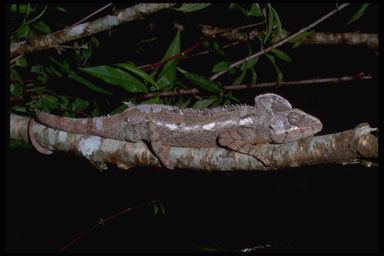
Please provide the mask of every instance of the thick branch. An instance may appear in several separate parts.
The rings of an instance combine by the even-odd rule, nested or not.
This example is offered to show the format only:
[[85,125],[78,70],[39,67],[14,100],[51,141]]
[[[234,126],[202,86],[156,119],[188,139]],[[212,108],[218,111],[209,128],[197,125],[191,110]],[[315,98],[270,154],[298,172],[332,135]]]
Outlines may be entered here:
[[378,50],[378,34],[361,33],[357,32],[347,33],[333,33],[317,32],[305,38],[301,42],[301,44],[312,45],[343,45],[343,44],[355,46],[366,46],[373,50]]
[[[370,133],[373,129],[365,123],[359,125],[354,129],[338,133],[313,137],[307,139],[285,144],[272,144],[265,146],[262,150],[271,163],[271,167],[266,167],[254,157],[221,148],[171,148],[170,154],[178,168],[198,170],[215,170],[220,171],[247,170],[264,171],[322,163],[351,163],[360,158],[378,158],[378,138]],[[35,123],[32,131],[37,141],[43,146],[52,150],[69,151],[86,158],[100,169],[106,169],[106,163],[116,164],[119,168],[126,169],[135,166],[161,166],[157,158],[150,152],[143,142],[132,143],[93,136],[72,134],[52,129],[42,125]],[[10,127],[11,138],[28,143],[27,129],[29,118],[11,114]]]
[[[303,45],[343,45],[362,46],[366,46],[374,51],[378,49],[378,33],[362,33],[358,32],[336,33],[316,32],[301,40],[300,43]],[[214,26],[204,25],[200,25],[202,33],[206,36],[214,35],[218,33],[222,33],[226,31],[231,31],[220,35],[223,37],[225,37],[229,40],[233,40],[244,41],[253,40],[257,35],[257,31],[253,29],[247,32],[240,33],[239,30],[240,29],[248,27],[252,27],[259,24],[251,24],[235,30]],[[284,39],[290,35],[283,32],[281,35],[281,39]]]
[[12,57],[20,54],[24,54],[39,50],[41,50],[59,46],[64,43],[76,39],[89,36],[99,32],[108,30],[115,26],[140,18],[144,15],[147,15],[172,6],[176,3],[141,3],[119,11],[115,14],[108,15],[90,22],[83,23],[48,35],[43,36],[30,42],[24,41],[11,43],[10,50],[10,56]]

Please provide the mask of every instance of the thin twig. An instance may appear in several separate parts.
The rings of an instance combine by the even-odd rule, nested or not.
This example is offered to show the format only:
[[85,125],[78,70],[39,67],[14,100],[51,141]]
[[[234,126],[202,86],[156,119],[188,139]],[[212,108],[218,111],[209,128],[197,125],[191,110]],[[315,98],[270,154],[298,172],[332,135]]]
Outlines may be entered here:
[[41,37],[32,41],[12,42],[10,46],[10,55],[11,57],[36,51],[51,48],[65,43],[66,42],[81,38],[90,36],[99,32],[105,31],[121,24],[129,22],[133,20],[141,18],[146,14],[148,15],[153,13],[175,5],[175,3],[140,3],[125,9],[117,11],[116,13],[107,15],[101,18],[92,21],[79,24],[69,29],[67,28]]
[[[369,80],[373,78],[370,74],[366,75],[362,73],[358,73],[360,74],[349,76],[336,77],[326,78],[315,78],[302,80],[286,81],[282,81],[279,86],[305,85],[312,84],[335,83],[346,82],[358,80]],[[158,93],[150,93],[142,96],[143,99],[152,98],[157,96],[160,97],[167,97],[181,95],[195,95],[201,93],[201,90],[194,88],[184,88],[173,91],[169,91]],[[278,82],[266,82],[264,83],[249,84],[231,85],[227,85],[221,86],[225,90],[242,90],[250,88],[258,88],[278,86]]]
[[[229,29],[224,30],[226,31],[221,31],[217,33],[213,33],[207,36],[207,38],[200,41],[195,44],[191,47],[178,54],[175,55],[159,63],[149,64],[140,67],[145,71],[145,72],[156,68],[164,65],[170,61],[179,57],[184,56],[189,52],[193,51],[195,49],[201,45],[206,41],[208,41],[219,36],[224,36],[231,33],[235,32],[241,29],[252,27],[265,23],[264,21],[258,23],[247,25],[240,27]],[[237,44],[240,42],[236,42],[228,46],[231,46],[235,44]]]
[[94,229],[98,226],[107,222],[112,219],[117,217],[125,213],[133,210],[137,210],[137,209],[146,207],[157,202],[160,202],[157,200],[153,200],[149,202],[132,208],[128,208],[120,212],[105,219],[103,219],[101,218],[97,223],[92,226],[87,230],[78,236],[67,244],[62,248],[61,247],[60,251],[64,251],[74,243],[79,240],[84,236]]
[[110,3],[92,13],[89,15],[85,17],[79,21],[71,25],[68,29],[70,29],[75,26],[87,20],[91,17],[105,9],[112,5],[114,3]]
[[347,3],[346,3],[341,5],[336,9],[335,9],[322,17],[306,27],[305,27],[301,29],[297,32],[288,37],[269,47],[252,55],[238,61],[230,65],[229,68],[223,71],[217,73],[210,78],[211,80],[215,80],[216,79],[230,70],[248,61],[266,53],[282,45],[301,34],[304,32],[309,30],[325,20],[333,15],[340,10],[351,4]]
[[11,60],[10,63],[11,64],[17,60],[18,59],[24,56],[21,54]]

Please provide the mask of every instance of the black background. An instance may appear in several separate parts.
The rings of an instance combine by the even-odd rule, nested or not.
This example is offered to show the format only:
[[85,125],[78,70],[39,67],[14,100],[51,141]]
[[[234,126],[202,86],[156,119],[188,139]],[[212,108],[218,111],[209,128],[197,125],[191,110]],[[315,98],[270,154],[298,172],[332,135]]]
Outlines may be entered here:
[[[135,168],[125,171],[109,165],[109,170],[100,172],[84,159],[59,152],[49,156],[42,155],[31,149],[16,148],[8,150],[6,180],[6,247],[8,252],[57,252],[70,241],[95,224],[101,218],[106,218],[126,209],[157,199],[165,206],[165,215],[154,215],[152,207],[143,208],[122,215],[97,228],[67,249],[68,252],[202,252],[202,247],[215,248],[226,251],[232,251],[272,243],[272,247],[258,250],[265,252],[378,252],[378,167],[367,168],[360,165],[319,165],[268,172],[209,172],[185,170],[170,171],[158,168]],[[335,46],[303,46],[293,49],[287,45],[282,47],[295,62],[291,64],[279,61],[285,80],[306,79],[316,77],[334,77],[362,72],[373,75],[373,80],[334,84],[257,89],[234,93],[242,102],[253,104],[253,96],[266,92],[276,93],[288,99],[293,105],[321,119],[324,127],[320,134],[334,133],[354,128],[358,123],[367,122],[373,127],[378,127],[378,55],[365,47]],[[225,27],[245,24],[240,14],[232,20],[226,18],[226,6],[215,7],[211,6],[197,14],[189,14],[187,18],[170,10],[152,15],[148,19],[156,25],[159,40],[165,40],[164,46],[159,42],[159,56],[145,56],[136,62],[151,63],[160,58],[176,31],[168,21],[173,18],[192,24],[211,24]],[[358,22],[345,27],[346,22],[360,6],[355,4],[316,27],[316,31],[333,32],[361,32],[378,33],[378,5],[372,5]],[[285,29],[293,32],[310,23],[334,8],[334,4],[274,4]],[[121,48],[133,38],[122,36],[135,25],[146,24],[145,20],[121,26],[111,40],[101,41],[107,34],[100,34],[101,47],[95,54],[94,64],[115,63],[134,46]],[[182,66],[197,73],[209,75],[215,60],[209,55],[185,61]],[[258,72],[259,82],[276,80],[276,75],[271,64],[265,59]],[[189,39],[186,32],[181,34],[182,50],[190,47],[199,39]],[[87,15],[82,8],[78,8],[68,25]],[[232,60],[237,60],[245,56],[247,52],[240,48]],[[89,11],[98,9],[103,5],[85,5]],[[223,76],[223,84],[231,83],[227,76]],[[137,30],[139,37],[145,30]],[[169,38],[161,33],[169,33]]]

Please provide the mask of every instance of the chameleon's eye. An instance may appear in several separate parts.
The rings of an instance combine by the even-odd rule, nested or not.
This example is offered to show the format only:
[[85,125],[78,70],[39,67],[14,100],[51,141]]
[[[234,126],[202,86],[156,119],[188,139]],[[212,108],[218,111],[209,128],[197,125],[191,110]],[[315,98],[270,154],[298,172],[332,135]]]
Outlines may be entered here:
[[298,113],[293,112],[288,115],[288,120],[291,125],[296,125],[300,123],[302,118],[301,117]]

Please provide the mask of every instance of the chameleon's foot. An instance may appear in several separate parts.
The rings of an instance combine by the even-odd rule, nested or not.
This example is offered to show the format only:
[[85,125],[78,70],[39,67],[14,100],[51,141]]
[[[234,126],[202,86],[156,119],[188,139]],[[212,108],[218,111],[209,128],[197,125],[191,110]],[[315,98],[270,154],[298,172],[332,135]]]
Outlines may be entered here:
[[270,164],[269,160],[262,153],[262,148],[269,143],[250,144],[247,140],[247,134],[251,131],[248,129],[235,129],[220,134],[218,137],[218,143],[222,146],[226,147],[237,152],[243,153],[254,157],[258,160],[264,165],[268,167]]
[[268,167],[270,166],[270,162],[261,151],[264,146],[269,145],[266,143],[261,144],[251,145],[252,148],[249,153],[250,153],[265,166]]
[[158,158],[161,163],[167,168],[172,170],[175,169],[175,165],[171,158],[170,153],[169,155],[170,147],[171,146],[166,145],[161,144],[163,143],[152,141],[151,144],[152,149],[155,154]]
[[35,119],[31,118],[28,125],[28,133],[30,140],[31,143],[36,150],[41,153],[47,155],[49,155],[53,153],[54,152],[50,150],[43,147],[37,142],[33,133],[33,130],[34,120]]
[[270,165],[270,161],[266,158],[264,156],[258,155],[254,155],[255,158],[261,162],[264,166],[269,167]]

